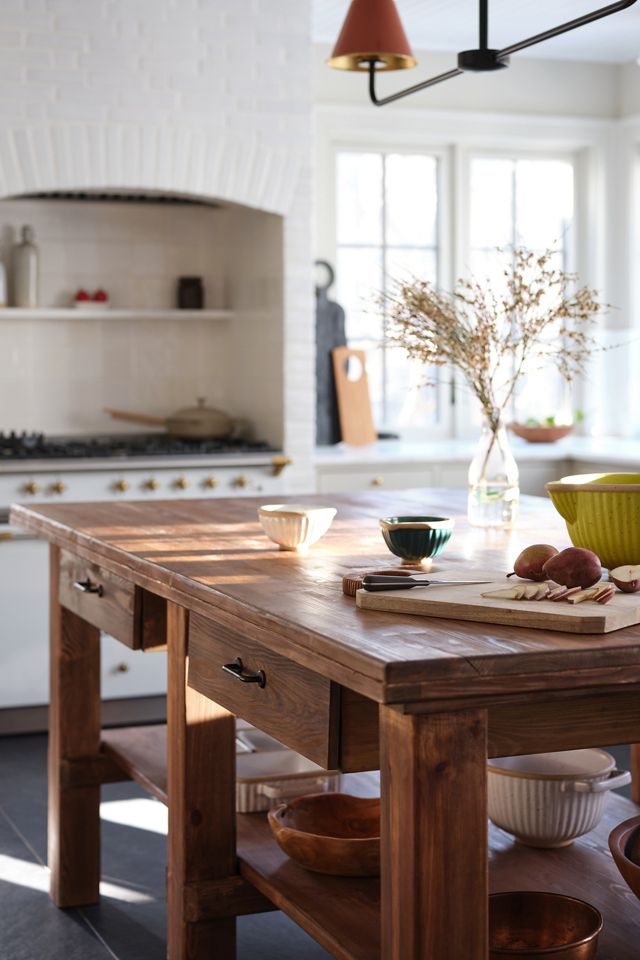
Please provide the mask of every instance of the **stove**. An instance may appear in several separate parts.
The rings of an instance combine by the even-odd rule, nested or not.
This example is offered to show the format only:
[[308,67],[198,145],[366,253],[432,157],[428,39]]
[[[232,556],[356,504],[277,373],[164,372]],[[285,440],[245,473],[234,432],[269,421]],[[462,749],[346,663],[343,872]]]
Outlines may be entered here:
[[212,440],[189,440],[174,438],[165,433],[137,433],[118,435],[48,437],[41,433],[12,433],[0,433],[0,536],[10,503],[18,501],[84,501],[220,497],[263,494],[271,500],[285,491],[285,481],[281,475],[290,460],[266,443],[231,437]]
[[[48,544],[8,524],[9,505],[14,502],[45,503],[197,499],[201,501],[201,516],[206,523],[210,500],[221,497],[259,496],[262,502],[278,502],[286,491],[288,458],[265,443],[256,443],[231,437],[217,440],[180,440],[163,433],[60,437],[0,432],[0,604],[3,636],[22,638],[19,655],[0,676],[0,708],[47,702],[47,668],[39,643],[47,630],[48,608],[47,580]],[[164,690],[166,664],[161,654],[141,658],[110,637],[102,637],[102,694],[106,699],[158,695]],[[274,546],[263,536],[263,549],[270,550]],[[42,583],[42,589],[34,594],[33,582]]]
[[93,436],[47,437],[41,433],[17,433],[13,431],[7,434],[0,432],[0,461],[13,460],[45,460],[135,458],[207,457],[218,454],[254,453],[258,452],[275,453],[274,449],[264,442],[255,442],[233,437],[205,440],[183,439],[172,437],[168,434],[136,434]]

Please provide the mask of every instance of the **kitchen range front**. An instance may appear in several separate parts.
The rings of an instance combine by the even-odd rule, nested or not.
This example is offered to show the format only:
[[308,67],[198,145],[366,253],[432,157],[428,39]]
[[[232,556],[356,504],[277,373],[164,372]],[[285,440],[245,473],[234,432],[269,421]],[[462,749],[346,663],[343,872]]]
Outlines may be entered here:
[[[3,623],[0,645],[3,667],[0,677],[0,733],[46,727],[46,714],[42,708],[48,701],[48,660],[45,639],[48,632],[48,603],[43,587],[47,583],[48,549],[42,541],[8,524],[9,504],[17,502],[43,503],[191,499],[259,495],[273,501],[284,493],[289,459],[266,443],[226,437],[206,440],[179,439],[160,433],[45,438],[42,434],[0,434],[0,601]],[[106,635],[102,647],[102,690],[105,701],[153,697],[148,703],[124,702],[107,707],[111,721],[126,720],[136,714],[158,719],[164,715],[164,703],[154,698],[163,696],[167,685],[165,655],[138,657]],[[34,583],[43,589],[33,592]]]

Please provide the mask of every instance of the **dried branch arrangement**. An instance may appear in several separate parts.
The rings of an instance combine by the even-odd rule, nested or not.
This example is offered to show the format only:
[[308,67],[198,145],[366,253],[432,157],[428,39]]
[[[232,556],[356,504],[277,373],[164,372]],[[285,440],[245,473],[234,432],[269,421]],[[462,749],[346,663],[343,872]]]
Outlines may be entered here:
[[403,347],[409,356],[435,367],[450,366],[460,372],[481,406],[491,430],[495,432],[520,378],[527,371],[547,364],[555,366],[564,380],[570,381],[584,371],[589,355],[601,348],[592,333],[594,322],[609,309],[600,302],[598,293],[586,287],[577,288],[577,277],[553,266],[557,253],[552,248],[539,255],[524,247],[513,251],[512,267],[504,272],[504,286],[499,292],[479,279],[457,280],[454,292],[442,292],[429,282],[415,278],[398,284],[396,291],[387,298],[391,321],[389,339]]

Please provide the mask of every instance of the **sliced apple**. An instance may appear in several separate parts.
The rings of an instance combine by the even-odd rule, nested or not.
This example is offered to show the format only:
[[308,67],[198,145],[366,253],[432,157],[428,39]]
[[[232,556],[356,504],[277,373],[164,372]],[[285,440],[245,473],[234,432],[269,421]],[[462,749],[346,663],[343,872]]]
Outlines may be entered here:
[[548,591],[547,596],[548,599],[553,600],[559,596],[564,596],[568,589],[567,587],[559,585],[551,584]]
[[493,599],[509,599],[511,600],[520,599],[520,587],[513,587],[482,593],[482,597]]
[[601,604],[605,604],[611,601],[615,595],[615,590],[612,590],[604,594],[603,594],[597,598],[597,602]]
[[640,565],[621,565],[609,571],[609,580],[623,592],[628,593],[638,592],[640,589]]
[[536,583],[525,585],[525,593],[523,599],[528,600],[533,600],[537,599],[540,585]]
[[589,600],[594,600],[598,592],[598,588],[591,587],[586,589],[579,590],[567,598],[568,603],[573,604],[577,604]]
[[565,589],[562,593],[558,593],[554,592],[554,594],[551,599],[555,602],[561,601],[568,600],[568,598],[582,591],[582,588],[578,586]]
[[593,599],[599,601],[603,597],[615,594],[615,586],[610,583],[601,583],[596,585],[593,589],[597,591]]

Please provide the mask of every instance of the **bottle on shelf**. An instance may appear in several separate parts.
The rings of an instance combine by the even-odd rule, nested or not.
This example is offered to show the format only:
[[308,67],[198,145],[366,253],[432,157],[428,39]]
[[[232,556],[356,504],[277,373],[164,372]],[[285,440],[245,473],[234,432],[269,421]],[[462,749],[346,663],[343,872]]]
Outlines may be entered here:
[[12,266],[13,294],[13,306],[27,308],[35,308],[38,304],[38,249],[35,243],[35,234],[32,226],[24,225],[21,232],[21,241],[14,246]]

